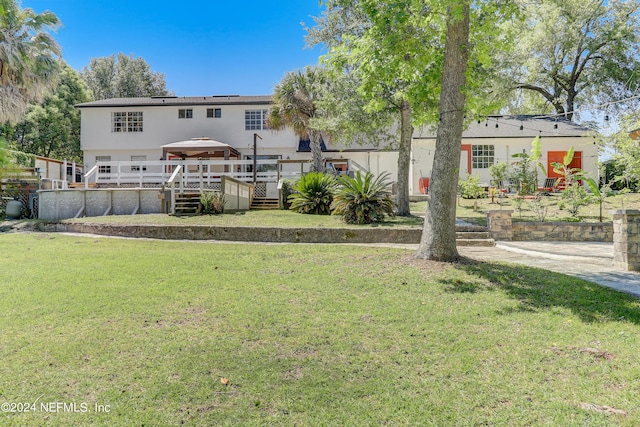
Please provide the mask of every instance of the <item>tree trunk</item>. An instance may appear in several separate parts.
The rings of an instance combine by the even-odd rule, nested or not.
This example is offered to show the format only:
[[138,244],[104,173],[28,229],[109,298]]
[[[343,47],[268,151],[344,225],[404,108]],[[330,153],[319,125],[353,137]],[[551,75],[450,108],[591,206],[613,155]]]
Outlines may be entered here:
[[312,165],[311,170],[324,173],[325,169],[323,163],[321,145],[321,132],[314,130],[310,130],[309,132],[311,155],[312,153]]
[[[439,118],[431,181],[429,187],[429,199],[420,246],[416,255],[420,258],[444,261],[457,261],[459,257],[456,246],[455,224],[456,208],[456,197],[460,163],[461,142],[464,119],[465,97],[463,90],[465,83],[465,74],[467,69],[469,34],[469,0],[460,0],[451,5],[448,11]],[[457,18],[453,8],[459,8],[463,17]]]
[[575,99],[576,95],[575,91],[571,90],[570,90],[567,95],[567,109],[565,115],[565,117],[568,121],[572,121],[573,119],[574,112],[575,108]]
[[398,173],[397,178],[398,184],[397,207],[397,216],[410,216],[409,197],[409,172],[411,149],[413,132],[412,119],[412,111],[410,103],[406,100],[403,100],[401,108],[401,131],[398,158]]

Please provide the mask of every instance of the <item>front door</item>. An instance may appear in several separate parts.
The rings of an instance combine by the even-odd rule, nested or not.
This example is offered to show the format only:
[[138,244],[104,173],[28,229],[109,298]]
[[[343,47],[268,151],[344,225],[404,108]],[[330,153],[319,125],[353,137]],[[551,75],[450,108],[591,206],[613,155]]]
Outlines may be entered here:
[[463,144],[461,148],[459,176],[460,179],[467,179],[471,172],[471,145]]
[[[566,151],[549,151],[548,154],[547,169],[547,173],[549,178],[557,178],[561,177],[561,175],[553,171],[552,163],[556,162],[562,164]],[[568,167],[571,168],[582,168],[582,151],[575,151],[574,156],[572,161]]]

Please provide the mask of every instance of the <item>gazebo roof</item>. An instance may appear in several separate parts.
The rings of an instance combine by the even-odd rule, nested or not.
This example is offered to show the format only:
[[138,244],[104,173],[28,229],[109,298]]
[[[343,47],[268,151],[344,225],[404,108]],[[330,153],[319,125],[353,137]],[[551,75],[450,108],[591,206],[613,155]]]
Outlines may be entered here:
[[168,144],[162,146],[164,158],[168,154],[194,158],[203,157],[201,158],[220,157],[228,158],[233,157],[239,158],[240,154],[237,150],[229,145],[222,142],[216,141],[206,137],[199,138],[194,138],[190,140],[176,142]]

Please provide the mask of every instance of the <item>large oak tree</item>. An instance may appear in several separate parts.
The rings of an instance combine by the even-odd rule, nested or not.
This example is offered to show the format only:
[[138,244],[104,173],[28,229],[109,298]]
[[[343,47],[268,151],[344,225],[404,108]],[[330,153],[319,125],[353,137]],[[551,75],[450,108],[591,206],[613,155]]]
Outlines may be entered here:
[[513,99],[512,112],[540,113],[547,105],[550,110],[571,120],[577,107],[608,103],[636,95],[640,85],[640,0],[518,0],[526,19],[512,22],[505,26],[521,35],[512,54],[505,56],[500,64],[504,78],[502,90]]
[[400,153],[398,181],[408,182],[408,171],[412,126],[427,124],[438,128],[434,165],[429,193],[429,203],[421,245],[417,255],[424,258],[444,260],[454,260],[458,258],[455,242],[455,196],[457,187],[461,138],[465,115],[469,119],[478,114],[485,114],[495,108],[489,95],[493,88],[491,81],[497,71],[492,66],[493,53],[502,51],[509,43],[510,31],[503,31],[499,24],[515,15],[512,1],[430,0],[405,0],[390,2],[379,0],[333,0],[325,2],[328,13],[319,24],[334,35],[325,44],[329,47],[328,60],[333,67],[342,67],[357,74],[361,83],[359,90],[369,101],[371,108],[381,109],[395,106],[405,138],[401,138],[400,147],[406,154]]
[[105,57],[92,58],[89,65],[83,68],[81,75],[92,94],[94,100],[114,98],[160,96],[172,94],[167,89],[164,74],[152,71],[149,64],[141,57],[136,58],[132,55],[128,56],[120,52],[117,56],[113,55]]

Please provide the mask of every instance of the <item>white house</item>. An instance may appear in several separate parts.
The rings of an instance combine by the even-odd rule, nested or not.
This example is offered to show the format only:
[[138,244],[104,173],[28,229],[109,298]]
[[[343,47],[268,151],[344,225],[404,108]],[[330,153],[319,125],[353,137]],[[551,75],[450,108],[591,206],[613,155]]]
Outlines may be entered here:
[[[90,170],[98,162],[125,162],[129,172],[144,172],[143,162],[156,161],[188,155],[171,149],[195,138],[205,141],[211,140],[221,144],[219,151],[207,153],[211,157],[245,160],[253,160],[254,142],[258,160],[299,160],[310,159],[308,142],[302,141],[290,130],[274,131],[267,128],[265,118],[272,101],[271,96],[230,96],[124,98],[96,101],[76,105],[81,111],[81,142],[86,170]],[[490,182],[489,166],[500,161],[513,162],[512,154],[524,151],[530,152],[531,142],[535,136],[542,136],[543,154],[541,161],[547,166],[554,161],[561,161],[565,151],[573,146],[576,152],[574,166],[581,167],[592,175],[596,174],[597,147],[585,128],[569,122],[552,118],[536,118],[529,116],[491,116],[484,120],[472,122],[463,134],[460,175],[477,174],[483,182]],[[371,146],[337,146],[327,143],[325,147],[325,159],[337,169],[345,171],[348,159],[350,167],[368,170],[375,174],[387,171],[394,177],[397,172],[397,151],[390,149],[376,149]],[[421,192],[420,179],[430,178],[435,146],[435,134],[426,129],[418,129],[414,134],[410,175],[410,193],[418,196]],[[547,167],[547,175],[553,177],[552,168]],[[188,157],[197,158],[199,153],[189,153]],[[288,164],[284,167],[295,168],[301,166]]]
[[[573,147],[575,151],[573,161],[570,166],[582,169],[595,179],[598,173],[597,160],[598,152],[595,138],[588,129],[577,124],[554,117],[536,116],[509,116],[499,115],[471,122],[463,133],[460,168],[460,177],[465,178],[469,175],[478,175],[482,182],[490,183],[489,166],[502,161],[512,164],[517,159],[512,156],[517,153],[531,153],[532,142],[536,135],[540,137],[542,152],[540,160],[546,170],[546,177],[540,171],[539,178],[543,183],[545,178],[556,178],[560,176],[553,171],[552,162],[562,162],[565,152]],[[414,133],[412,163],[413,190],[418,189],[420,177],[430,177],[435,144],[435,133],[428,129],[420,129]]]

